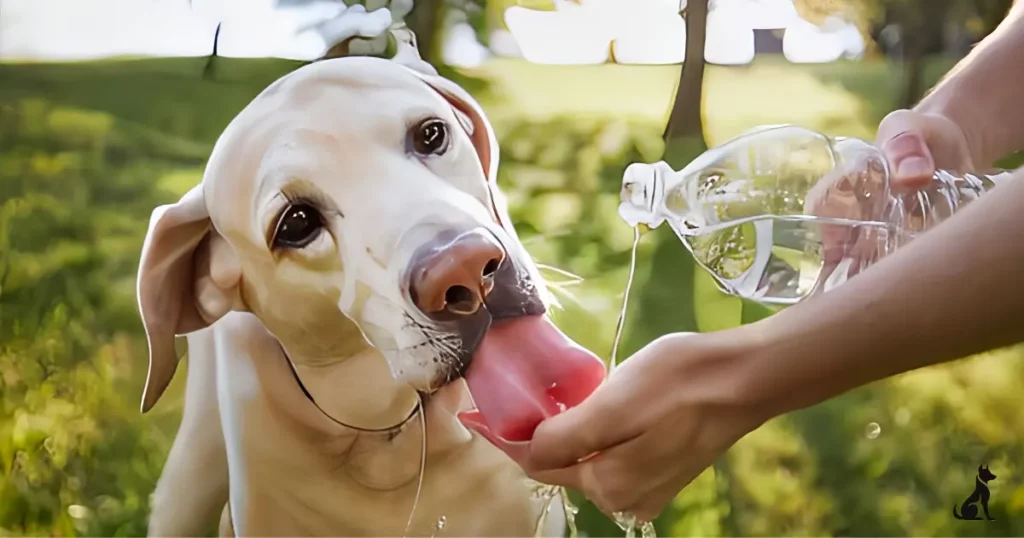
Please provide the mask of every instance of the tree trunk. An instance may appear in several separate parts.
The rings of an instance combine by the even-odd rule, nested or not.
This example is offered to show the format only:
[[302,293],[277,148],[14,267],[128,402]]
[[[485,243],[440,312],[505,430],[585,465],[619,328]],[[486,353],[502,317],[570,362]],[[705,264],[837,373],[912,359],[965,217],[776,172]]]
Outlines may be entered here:
[[442,45],[441,44],[444,34],[445,0],[415,0],[413,9],[405,18],[406,26],[415,34],[418,51],[422,59],[435,67],[439,65]]
[[[694,280],[698,270],[693,258],[668,226],[664,225],[648,234],[648,239],[656,244],[648,261],[649,273],[639,272],[638,277],[646,279],[637,285],[636,311],[627,316],[631,320],[623,348],[623,357],[630,355],[658,337],[673,332],[698,330],[694,297]],[[664,132],[665,148],[663,159],[675,169],[680,169],[707,148],[703,131],[702,100],[705,43],[708,0],[689,0],[686,12],[686,53],[669,120]]]
[[705,51],[708,10],[708,0],[689,0],[685,13],[686,39],[686,51],[673,103],[673,107],[663,136],[666,144],[666,161],[676,167],[686,164],[678,160],[692,158],[696,152],[706,150],[706,141],[704,136],[702,106],[703,82],[705,67]]
[[218,23],[215,33],[212,52],[205,64],[202,77],[205,80],[212,80],[214,75],[215,60],[218,56],[219,37],[221,32],[221,23]]
[[900,19],[903,27],[904,51],[902,69],[902,84],[897,105],[901,108],[911,108],[924,96],[924,71],[928,52],[942,45],[944,21],[951,5],[950,0],[915,0],[899,6],[902,11]]
[[906,47],[902,63],[902,85],[898,104],[898,108],[908,109],[913,107],[923,95],[924,61],[924,54],[919,44],[913,43]]

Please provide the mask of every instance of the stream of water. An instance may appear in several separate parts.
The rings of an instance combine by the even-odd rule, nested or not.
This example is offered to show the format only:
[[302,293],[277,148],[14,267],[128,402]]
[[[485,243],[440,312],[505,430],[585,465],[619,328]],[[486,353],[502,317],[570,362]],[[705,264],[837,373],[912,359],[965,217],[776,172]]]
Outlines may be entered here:
[[[609,363],[609,377],[614,374],[618,363],[618,350],[623,333],[631,289],[635,276],[636,258],[640,236],[640,227],[634,227],[634,237],[632,245],[630,261],[627,278],[612,347]],[[617,525],[624,531],[626,538],[635,538],[637,526],[639,527],[642,538],[657,538],[653,523],[640,521],[631,513],[615,512],[612,516]]]

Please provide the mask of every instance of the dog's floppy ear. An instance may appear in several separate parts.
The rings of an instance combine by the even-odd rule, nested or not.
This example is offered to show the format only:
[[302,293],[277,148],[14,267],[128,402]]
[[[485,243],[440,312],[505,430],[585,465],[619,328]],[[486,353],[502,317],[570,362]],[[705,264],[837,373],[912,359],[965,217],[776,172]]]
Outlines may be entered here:
[[238,288],[241,272],[237,257],[223,238],[213,230],[200,184],[188,192],[176,203],[158,207],[152,214],[142,251],[137,280],[137,299],[149,346],[149,367],[142,405],[143,413],[152,408],[167,387],[175,372],[178,360],[174,344],[174,338],[206,327],[240,304]]

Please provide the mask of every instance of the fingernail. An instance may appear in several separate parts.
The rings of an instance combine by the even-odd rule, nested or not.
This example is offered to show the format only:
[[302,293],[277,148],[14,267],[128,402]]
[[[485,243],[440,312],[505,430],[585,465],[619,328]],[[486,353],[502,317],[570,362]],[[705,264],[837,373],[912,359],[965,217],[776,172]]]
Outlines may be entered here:
[[923,157],[917,156],[911,156],[899,161],[896,167],[897,176],[904,178],[911,178],[931,175],[931,165],[928,160]]
[[907,131],[892,137],[883,145],[883,150],[892,163],[898,178],[912,178],[926,176],[930,176],[932,172],[932,163],[929,157],[929,150],[922,137],[917,132]]
[[888,153],[899,155],[920,155],[926,152],[928,148],[923,138],[919,133],[912,131],[904,131],[888,139],[883,145],[883,149]]

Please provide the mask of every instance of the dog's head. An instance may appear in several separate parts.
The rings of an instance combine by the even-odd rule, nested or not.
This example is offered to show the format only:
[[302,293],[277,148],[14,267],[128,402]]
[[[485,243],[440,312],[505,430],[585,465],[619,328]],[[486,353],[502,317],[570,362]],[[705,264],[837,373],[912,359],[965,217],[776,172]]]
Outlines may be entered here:
[[979,466],[978,471],[978,476],[982,481],[986,483],[997,478],[997,476],[992,473],[987,466]]
[[[452,81],[387,60],[355,57],[321,61],[302,68],[273,83],[232,121],[214,147],[202,182],[177,203],[155,210],[141,259],[138,288],[140,308],[150,343],[150,370],[142,409],[150,409],[168,384],[176,367],[172,338],[210,325],[231,310],[255,314],[296,362],[337,360],[374,346],[385,357],[396,380],[428,393],[472,369],[480,370],[479,391],[469,384],[482,411],[489,395],[514,408],[517,396],[523,402],[520,411],[502,411],[512,423],[542,408],[582,399],[603,377],[602,363],[573,345],[546,319],[546,290],[536,267],[516,237],[501,193],[494,185],[499,154],[494,133],[476,101]],[[533,388],[518,396],[501,392],[509,385]]]

